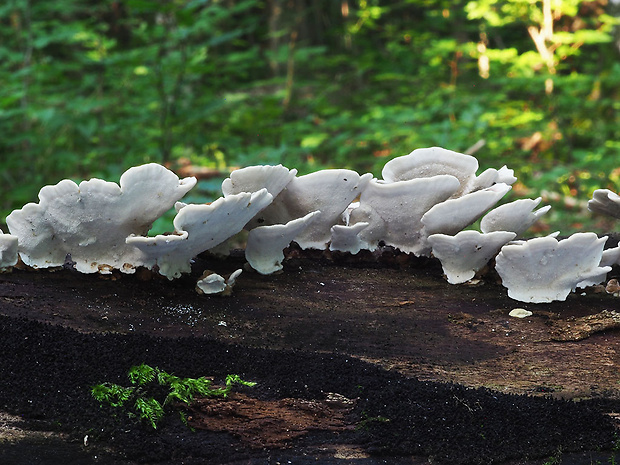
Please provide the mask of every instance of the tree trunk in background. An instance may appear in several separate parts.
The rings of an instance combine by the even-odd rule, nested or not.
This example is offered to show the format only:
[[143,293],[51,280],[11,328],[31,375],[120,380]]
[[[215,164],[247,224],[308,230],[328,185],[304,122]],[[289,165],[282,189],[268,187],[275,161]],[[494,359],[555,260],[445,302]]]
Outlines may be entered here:
[[276,77],[280,75],[281,67],[277,59],[277,53],[282,42],[281,29],[282,24],[283,0],[269,0],[268,2],[269,14],[268,19],[269,55],[269,64],[273,76]]

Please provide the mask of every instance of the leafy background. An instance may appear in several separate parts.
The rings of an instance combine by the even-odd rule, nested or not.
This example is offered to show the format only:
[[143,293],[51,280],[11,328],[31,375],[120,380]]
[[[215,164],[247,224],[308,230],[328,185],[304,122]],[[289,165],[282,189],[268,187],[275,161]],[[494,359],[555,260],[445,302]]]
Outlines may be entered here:
[[[181,174],[199,174],[201,181],[189,201],[209,201],[217,197],[219,185],[232,167],[282,163],[302,174],[324,168],[349,168],[378,175],[386,161],[421,147],[440,146],[458,151],[474,151],[482,169],[509,165],[520,179],[507,199],[541,196],[554,207],[533,232],[592,230],[605,233],[618,227],[607,219],[589,214],[585,205],[596,187],[620,191],[620,66],[618,22],[620,6],[616,0],[531,0],[61,0],[7,0],[0,7],[0,223],[10,211],[36,199],[39,188],[68,177],[77,181],[95,176],[115,182],[128,167],[152,161],[162,163]],[[154,229],[170,229],[169,219]]]

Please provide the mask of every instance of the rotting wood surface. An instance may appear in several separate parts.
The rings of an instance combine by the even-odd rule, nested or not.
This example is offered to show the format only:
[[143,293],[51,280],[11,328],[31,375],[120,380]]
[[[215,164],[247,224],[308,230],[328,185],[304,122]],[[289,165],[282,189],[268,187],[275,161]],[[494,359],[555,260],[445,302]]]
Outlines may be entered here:
[[[548,304],[525,304],[508,299],[505,289],[491,276],[475,285],[450,285],[444,281],[438,263],[395,254],[369,260],[337,255],[328,260],[323,254],[305,256],[292,250],[283,273],[267,277],[244,271],[230,297],[199,297],[193,290],[195,279],[205,267],[228,273],[243,265],[242,258],[234,256],[222,262],[203,257],[196,262],[194,275],[171,281],[154,277],[148,273],[133,275],[82,275],[68,270],[31,272],[18,271],[0,276],[0,315],[24,318],[75,329],[82,333],[144,335],[168,338],[195,336],[245,348],[268,349],[356,358],[421,381],[453,382],[469,387],[485,387],[498,392],[572,399],[602,398],[619,399],[620,335],[617,330],[618,297],[588,290],[570,295],[567,301]],[[304,431],[291,433],[289,438],[276,427],[271,437],[255,438],[255,445],[277,446],[304,435]],[[318,415],[329,407],[315,400],[286,400],[285,405]],[[309,428],[353,429],[350,417],[334,424],[309,424]],[[242,397],[243,403],[231,404],[243,409],[262,409],[274,406]],[[369,457],[367,451],[342,443],[339,448],[357,457]],[[531,311],[533,316],[521,319],[507,316],[516,306]],[[247,433],[238,430],[239,438]]]

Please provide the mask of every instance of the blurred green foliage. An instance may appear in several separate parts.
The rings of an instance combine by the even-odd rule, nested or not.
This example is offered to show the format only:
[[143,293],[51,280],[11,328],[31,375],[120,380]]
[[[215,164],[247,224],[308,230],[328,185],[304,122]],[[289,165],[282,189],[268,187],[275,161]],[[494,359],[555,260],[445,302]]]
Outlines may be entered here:
[[[230,167],[264,163],[282,163],[303,173],[330,167],[345,167],[378,175],[387,160],[417,148],[437,145],[463,152],[481,140],[487,141],[475,154],[483,168],[509,165],[520,179],[511,197],[542,196],[555,207],[540,228],[569,232],[587,227],[608,230],[613,225],[584,211],[584,204],[596,187],[620,191],[620,61],[616,31],[620,12],[605,0],[399,0],[57,0],[53,2],[7,0],[0,7],[0,218],[36,198],[39,188],[68,177],[77,180],[99,177],[114,181],[130,166],[153,161],[175,168],[208,168],[225,173]],[[204,202],[219,184],[213,180],[195,195]]]

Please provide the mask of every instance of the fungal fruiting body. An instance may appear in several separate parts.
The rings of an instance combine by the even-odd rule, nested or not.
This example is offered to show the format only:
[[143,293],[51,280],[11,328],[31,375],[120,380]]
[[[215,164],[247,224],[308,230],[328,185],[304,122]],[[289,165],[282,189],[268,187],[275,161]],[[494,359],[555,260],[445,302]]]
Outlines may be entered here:
[[146,234],[154,221],[168,210],[196,184],[196,178],[180,179],[172,172],[160,165],[154,163],[131,168],[121,175],[120,184],[96,179],[82,181],[79,185],[70,180],[64,180],[55,185],[43,187],[39,194],[39,203],[29,203],[19,210],[13,211],[6,219],[10,232],[19,238],[18,250],[23,262],[32,268],[44,268],[62,266],[68,255],[78,271],[85,273],[108,273],[114,268],[130,274],[142,263],[142,256],[139,250],[125,243],[125,239],[132,234],[139,235]]
[[201,277],[197,282],[196,287],[198,294],[230,296],[237,279],[242,272],[242,269],[236,269],[227,279],[220,275],[209,270],[204,271]]
[[242,230],[245,224],[272,201],[272,195],[264,188],[256,192],[236,194],[220,198],[210,204],[189,204],[179,210],[173,222],[175,232],[171,235],[158,235],[154,237],[133,236],[127,237],[127,243],[139,249],[145,256],[144,264],[150,269],[157,265],[159,273],[171,279],[180,277],[182,273],[187,273],[191,271],[191,260],[200,253],[215,247]]
[[285,224],[293,220],[301,218],[314,211],[320,211],[321,215],[314,219],[311,226],[301,231],[295,239],[301,248],[326,249],[331,237],[331,227],[339,222],[342,214],[351,203],[355,199],[364,191],[373,175],[369,174],[360,175],[354,171],[341,169],[319,171],[306,175],[293,178],[274,200],[272,204],[252,220],[251,227]]
[[[221,186],[223,196],[208,204],[187,204],[179,201],[196,183],[196,178],[181,179],[161,165],[149,164],[131,168],[122,175],[119,184],[93,179],[76,184],[68,179],[41,189],[38,203],[30,203],[6,217],[10,234],[0,234],[0,270],[16,264],[18,255],[31,268],[59,267],[69,260],[80,273],[110,273],[114,268],[130,274],[139,266],[155,270],[171,280],[191,271],[192,260],[203,251],[216,251],[242,229],[249,230],[245,256],[250,266],[263,275],[282,270],[283,251],[293,240],[302,248],[348,252],[373,251],[383,244],[417,256],[434,256],[440,260],[449,283],[465,283],[496,257],[496,267],[511,298],[529,302],[563,301],[571,290],[603,281],[611,266],[620,260],[618,249],[602,250],[604,241],[591,233],[577,234],[560,242],[551,236],[521,241],[514,240],[549,210],[548,206],[537,209],[541,199],[520,199],[495,208],[516,180],[514,172],[505,166],[499,169],[490,168],[477,175],[478,162],[474,157],[438,147],[418,149],[387,162],[382,171],[383,181],[348,169],[327,169],[297,177],[297,170],[281,166],[252,166],[233,171]],[[597,190],[589,204],[591,210],[620,217],[620,197],[609,190]],[[146,236],[153,222],[173,206],[177,209],[171,233],[152,237]],[[201,280],[202,290],[232,285],[213,273]],[[464,230],[485,215],[480,222],[481,232]]]
[[542,197],[535,199],[520,199],[500,206],[492,210],[483,217],[480,224],[481,231],[484,233],[495,231],[512,231],[519,237],[528,229],[543,215],[548,212],[551,207],[547,206],[541,208],[536,211],[532,211],[540,204]]
[[443,270],[449,283],[454,284],[463,283],[473,278],[476,272],[482,269],[498,252],[502,246],[517,237],[514,232],[500,231],[486,233],[470,230],[460,232],[453,236],[438,234],[431,235],[428,240],[432,248],[433,255],[441,261]]
[[287,247],[302,231],[309,227],[320,215],[321,211],[314,211],[301,218],[292,220],[285,224],[279,224],[268,226],[261,226],[253,229],[249,232],[245,252],[245,256],[252,268],[258,272],[265,275],[273,273],[282,269],[282,262],[284,259],[283,249]]
[[576,233],[566,239],[558,241],[555,237],[542,237],[503,246],[496,258],[496,269],[502,280],[503,285],[508,288],[508,295],[513,299],[525,302],[540,303],[566,299],[568,295],[583,283],[593,284],[600,281],[612,267],[600,267],[606,237],[599,238],[593,233]]
[[588,203],[588,209],[594,212],[608,215],[620,219],[620,196],[617,194],[607,189],[596,189],[593,194],[593,198]]
[[0,272],[3,270],[9,269],[18,263],[18,237],[8,234],[4,234],[0,229]]
[[365,227],[361,228],[358,234],[363,248],[370,250],[375,250],[381,240],[387,245],[396,247],[405,252],[423,256],[430,249],[427,245],[422,233],[422,224],[421,220],[424,214],[437,204],[451,197],[459,188],[460,184],[458,179],[451,175],[436,175],[436,176],[392,182],[383,182],[375,179],[371,181],[366,189],[361,193],[359,206],[351,211],[349,217],[349,226],[353,226],[358,223],[367,223]]

